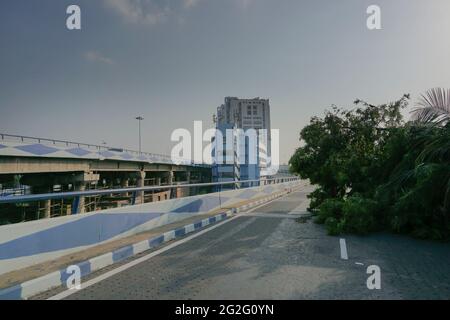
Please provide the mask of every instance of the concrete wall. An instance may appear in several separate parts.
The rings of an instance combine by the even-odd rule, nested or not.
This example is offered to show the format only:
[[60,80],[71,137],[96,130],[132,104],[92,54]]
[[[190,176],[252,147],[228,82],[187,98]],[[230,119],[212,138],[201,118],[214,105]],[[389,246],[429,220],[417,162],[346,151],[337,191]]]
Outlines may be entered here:
[[219,208],[228,207],[239,202],[268,195],[297,185],[301,182],[291,182],[282,184],[228,191],[165,201],[113,209],[89,213],[35,221],[17,224],[0,226],[0,274],[49,260],[94,246],[109,241],[129,236],[189,217],[205,213]]

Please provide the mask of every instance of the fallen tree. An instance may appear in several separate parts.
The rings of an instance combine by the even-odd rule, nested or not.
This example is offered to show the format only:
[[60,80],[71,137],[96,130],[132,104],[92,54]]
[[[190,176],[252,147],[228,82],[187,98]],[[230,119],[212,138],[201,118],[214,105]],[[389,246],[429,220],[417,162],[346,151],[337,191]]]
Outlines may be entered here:
[[450,122],[444,120],[442,103],[447,104],[450,100],[437,95],[434,91],[432,95],[437,97],[435,103],[441,103],[437,117],[430,116],[430,111],[426,112],[414,111],[419,116],[408,122],[403,121],[401,110],[409,104],[409,96],[405,95],[396,101],[378,106],[372,105],[360,100],[355,101],[355,108],[351,110],[334,107],[327,111],[323,117],[313,117],[308,125],[301,130],[300,139],[305,144],[297,150],[290,160],[291,170],[305,179],[309,179],[318,188],[310,195],[311,201],[309,210],[316,214],[316,222],[325,224],[330,234],[351,233],[364,234],[378,230],[390,230],[395,232],[411,234],[416,237],[443,240],[450,240]]

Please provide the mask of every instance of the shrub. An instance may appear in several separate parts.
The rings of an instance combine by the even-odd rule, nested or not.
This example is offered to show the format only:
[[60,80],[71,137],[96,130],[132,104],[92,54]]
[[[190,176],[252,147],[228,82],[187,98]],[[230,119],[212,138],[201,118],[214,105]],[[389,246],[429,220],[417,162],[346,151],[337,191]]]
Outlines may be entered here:
[[362,234],[366,234],[370,232],[375,230],[377,226],[377,202],[373,200],[365,198],[356,195],[348,198],[345,202],[342,209],[343,213],[342,223],[343,225],[343,231],[351,233]]
[[328,217],[325,222],[325,224],[327,231],[329,235],[338,235],[342,233],[343,231],[343,226],[341,222],[337,219],[333,217]]
[[310,200],[308,211],[313,212],[320,210],[320,205],[328,198],[327,194],[323,189],[319,187],[307,196]]
[[343,201],[338,199],[327,199],[319,206],[319,210],[315,220],[315,222],[321,224],[326,223],[327,218],[333,218],[337,221],[339,221],[342,215],[342,213]]

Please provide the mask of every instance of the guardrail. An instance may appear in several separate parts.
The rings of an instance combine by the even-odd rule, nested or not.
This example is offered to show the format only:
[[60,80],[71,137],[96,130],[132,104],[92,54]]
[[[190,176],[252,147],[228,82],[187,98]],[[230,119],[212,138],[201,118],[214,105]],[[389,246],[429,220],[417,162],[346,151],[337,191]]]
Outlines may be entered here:
[[[100,152],[103,151],[112,151],[122,153],[127,153],[139,156],[147,156],[161,162],[174,163],[174,162],[171,156],[155,153],[141,152],[134,150],[122,148],[112,147],[104,145],[100,145],[83,143],[63,140],[44,138],[27,136],[6,134],[4,133],[0,133],[0,140],[5,141],[27,143],[27,142],[34,143],[41,143],[53,145],[57,146],[74,147],[82,147],[95,150]],[[204,167],[211,167],[207,164],[199,164],[189,159],[177,158],[176,160],[185,165]]]
[[164,185],[159,186],[137,187],[128,188],[108,189],[81,191],[54,193],[37,194],[16,196],[6,196],[0,197],[0,204],[15,203],[23,203],[28,202],[61,199],[83,197],[96,196],[100,195],[117,194],[133,193],[149,191],[157,191],[178,188],[203,187],[233,185],[241,185],[248,184],[253,187],[260,186],[263,184],[276,184],[301,180],[296,177],[290,177],[288,178],[276,178],[256,180],[233,181],[225,182],[202,183],[192,184],[186,184]]

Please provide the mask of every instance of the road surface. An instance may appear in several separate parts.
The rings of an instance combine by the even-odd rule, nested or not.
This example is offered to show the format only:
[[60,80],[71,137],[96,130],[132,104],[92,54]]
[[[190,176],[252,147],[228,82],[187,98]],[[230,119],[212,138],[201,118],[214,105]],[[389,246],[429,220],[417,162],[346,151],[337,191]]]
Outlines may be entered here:
[[[307,190],[288,195],[240,216],[136,265],[65,297],[67,299],[450,299],[450,246],[446,244],[415,240],[408,237],[385,234],[376,234],[365,237],[348,236],[334,237],[326,235],[324,228],[305,218],[306,201]],[[381,289],[368,290],[366,282],[369,276],[366,272],[369,265],[378,265],[381,271]],[[59,288],[38,296],[37,298],[49,298],[64,290]],[[95,280],[102,272],[89,277]],[[343,249],[348,258],[343,260]]]

